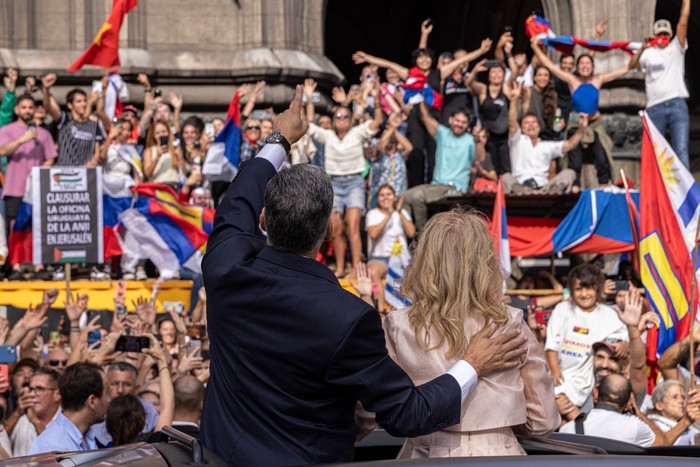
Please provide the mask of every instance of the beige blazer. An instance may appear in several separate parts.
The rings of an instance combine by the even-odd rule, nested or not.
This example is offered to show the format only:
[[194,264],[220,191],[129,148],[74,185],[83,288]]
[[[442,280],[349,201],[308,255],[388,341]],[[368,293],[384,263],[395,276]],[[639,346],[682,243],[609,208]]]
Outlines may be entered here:
[[[521,310],[509,307],[510,320],[496,332],[496,336],[510,329],[519,328],[527,338],[528,351],[520,367],[479,378],[478,383],[462,405],[461,423],[445,429],[454,432],[472,432],[513,426],[515,431],[523,434],[544,435],[551,433],[559,426],[560,418],[555,400],[553,378],[547,373],[544,351],[524,321]],[[458,360],[460,356],[447,360],[445,356],[446,347],[428,351],[417,341],[408,319],[408,307],[390,313],[384,321],[385,336],[389,354],[406,372],[416,385],[420,385],[446,373]],[[470,317],[465,322],[465,332],[468,340],[483,327],[483,319]]]

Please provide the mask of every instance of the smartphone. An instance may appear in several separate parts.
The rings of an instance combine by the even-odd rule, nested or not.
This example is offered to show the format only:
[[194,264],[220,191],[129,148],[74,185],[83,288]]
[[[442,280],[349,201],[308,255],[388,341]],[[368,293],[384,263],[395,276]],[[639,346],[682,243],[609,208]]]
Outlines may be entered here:
[[168,144],[168,140],[169,140],[168,136],[160,136],[159,139],[159,145],[162,146],[167,146]]
[[49,340],[50,342],[59,343],[60,341],[60,333],[57,331],[51,331],[50,333]]
[[161,92],[160,88],[155,88],[154,87],[153,92],[154,97],[158,97],[162,96],[162,90]]
[[192,339],[203,339],[206,335],[206,325],[192,325],[187,327],[187,335]]
[[9,375],[9,366],[6,364],[0,364],[0,376],[1,374],[3,378],[4,376],[4,381],[10,382]]
[[201,144],[199,140],[195,140],[193,144],[193,148],[195,149],[199,149],[201,148]]
[[19,350],[17,346],[7,345],[2,345],[0,348],[0,363],[14,363],[19,361]]
[[513,31],[513,27],[511,26],[505,26],[504,28],[504,32],[507,33],[511,33],[511,35]]
[[195,355],[201,356],[201,347],[202,345],[201,340],[193,339],[191,339],[187,344],[187,354],[191,354],[194,349]]
[[96,310],[88,310],[87,315],[87,323],[90,323],[93,319],[97,317],[100,318],[96,322],[96,324],[101,326],[101,318],[100,312]]
[[117,318],[122,319],[127,313],[128,312],[126,306],[122,304],[117,304],[115,310],[115,314]]
[[359,92],[361,88],[360,89],[360,85],[355,84],[350,87],[351,91],[354,91]]
[[615,281],[615,291],[628,291],[629,289],[629,283],[626,281]]
[[175,311],[176,313],[181,314],[184,312],[184,303],[182,302],[164,301],[163,304],[163,308],[167,311],[171,309]]
[[535,311],[536,315],[536,321],[538,325],[547,325],[552,313],[552,310],[545,310],[541,307],[537,307]]
[[150,347],[150,339],[146,336],[120,336],[116,342],[115,351],[132,352],[141,352],[142,349]]
[[102,336],[100,330],[96,330],[88,332],[87,339],[88,347],[92,348],[93,344],[97,343],[98,344],[94,347],[95,349],[100,348],[101,344]]
[[103,86],[101,81],[99,80],[93,80],[92,83],[92,92],[99,93],[101,93],[103,90]]

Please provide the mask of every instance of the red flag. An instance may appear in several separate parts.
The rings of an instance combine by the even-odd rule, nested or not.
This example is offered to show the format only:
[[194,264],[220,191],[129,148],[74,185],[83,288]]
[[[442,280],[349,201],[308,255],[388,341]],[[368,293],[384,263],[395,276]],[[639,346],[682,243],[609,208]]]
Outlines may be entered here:
[[107,69],[120,66],[118,51],[119,47],[119,33],[125,14],[137,6],[138,0],[114,0],[112,10],[109,16],[99,30],[92,43],[79,59],[74,62],[68,69],[68,71],[77,71],[87,64],[97,65]]

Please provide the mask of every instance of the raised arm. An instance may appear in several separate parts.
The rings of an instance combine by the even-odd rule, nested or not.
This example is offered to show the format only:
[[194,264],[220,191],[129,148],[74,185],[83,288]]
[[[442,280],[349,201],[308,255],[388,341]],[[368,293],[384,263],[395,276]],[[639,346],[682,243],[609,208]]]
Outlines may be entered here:
[[574,148],[578,146],[585,132],[585,130],[588,125],[588,116],[584,114],[578,114],[582,117],[580,121],[579,126],[576,132],[570,137],[564,141],[562,149],[562,153],[566,153],[570,151]]
[[630,380],[634,394],[638,395],[646,390],[647,377],[646,372],[646,347],[642,341],[639,329],[639,324],[643,311],[643,302],[638,290],[632,287],[625,298],[624,312],[621,312],[616,306],[615,309],[619,318],[627,327],[630,340],[629,348]]
[[511,138],[520,130],[520,127],[518,117],[518,102],[522,94],[522,90],[523,86],[522,83],[517,83],[517,82],[513,84],[510,96],[509,112],[508,117],[509,115],[508,137]]
[[168,99],[170,103],[173,107],[173,124],[177,132],[181,132],[181,112],[183,104],[183,97],[173,92],[168,94]]
[[505,62],[505,51],[504,49],[507,43],[510,43],[510,47],[512,50],[513,37],[511,32],[504,32],[499,38],[496,47],[494,51],[494,55],[495,59]]
[[[594,41],[599,41],[602,37],[607,29],[608,19],[606,18],[596,24],[595,29]],[[597,52],[595,50],[591,50],[587,53],[593,58]]]
[[687,37],[688,23],[690,12],[690,0],[683,0],[682,3],[680,17],[676,29],[676,36],[682,48],[686,46]]
[[[259,230],[259,217],[264,203],[263,196],[268,182],[273,176],[285,158],[278,158],[277,144],[270,144],[265,146],[255,158],[248,162],[247,168],[235,179],[216,211],[214,222],[214,229],[209,238],[207,255],[205,259],[210,256],[219,243],[219,236],[227,238],[232,234],[239,233],[257,237]],[[309,124],[302,117],[302,85],[297,85],[294,98],[289,108],[275,118],[273,122],[273,132],[280,132],[292,146],[307,132]],[[264,163],[259,159],[267,159],[270,163]]]
[[60,116],[61,112],[59,107],[55,100],[51,96],[50,90],[52,86],[56,83],[57,77],[55,74],[51,73],[42,77],[42,85],[43,105],[47,112],[52,118],[56,122],[60,121]]
[[646,49],[650,47],[650,38],[644,38],[641,48],[632,57],[628,63],[628,70],[633,70],[639,68],[639,63],[641,56]]
[[598,88],[602,87],[602,85],[606,83],[614,80],[621,77],[627,73],[630,69],[632,63],[635,57],[631,57],[627,65],[625,65],[615,70],[608,72],[599,74],[595,76],[594,81],[594,86],[596,83]]
[[374,117],[369,126],[369,129],[373,132],[378,131],[384,121],[384,116],[383,112],[379,103],[379,81],[374,81],[368,94],[373,97],[374,101]]
[[432,18],[428,18],[422,22],[421,27],[421,36],[419,41],[418,48],[421,49],[427,48],[428,38],[433,29]]
[[306,120],[311,124],[314,120],[315,114],[315,110],[314,105],[312,100],[312,96],[315,91],[317,84],[314,79],[308,78],[304,80],[303,89],[303,93],[306,98],[305,110],[305,114]]
[[255,86],[248,100],[241,113],[246,118],[251,114],[257,101],[266,85],[266,81],[258,81]]
[[425,102],[420,102],[420,118],[429,134],[434,137],[437,134],[439,126],[439,122],[430,115],[428,108]]
[[480,104],[485,98],[485,94],[487,90],[487,86],[483,83],[476,80],[477,74],[488,70],[485,64],[486,64],[487,60],[483,59],[475,65],[470,74],[466,77],[465,84],[470,92],[478,97]]
[[454,71],[463,65],[487,53],[490,49],[492,45],[491,39],[487,38],[481,42],[480,48],[468,53],[464,56],[449,63],[443,66],[440,72],[441,74],[441,79],[444,79],[451,75]]
[[358,51],[351,56],[355,64],[369,63],[369,64],[384,68],[390,69],[396,72],[402,80],[406,80],[408,77],[408,68],[402,66],[388,60],[372,56],[361,51]]
[[540,63],[550,70],[550,72],[569,85],[570,89],[575,89],[578,85],[578,79],[573,74],[560,69],[559,67],[555,65],[544,51],[540,48],[537,37],[533,37],[531,40],[531,47],[535,55],[539,59]]

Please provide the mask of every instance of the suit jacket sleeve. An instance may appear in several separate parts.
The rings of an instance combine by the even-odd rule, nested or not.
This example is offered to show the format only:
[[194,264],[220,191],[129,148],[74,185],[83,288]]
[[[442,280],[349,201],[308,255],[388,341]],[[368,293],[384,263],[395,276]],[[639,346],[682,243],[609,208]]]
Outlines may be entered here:
[[356,389],[357,396],[365,409],[376,413],[376,420],[386,431],[395,436],[415,437],[437,431],[445,427],[459,423],[461,410],[461,389],[455,378],[446,374],[416,388],[406,373],[387,355],[383,331],[376,311],[368,306],[351,327],[332,357],[327,370],[327,379],[330,384],[335,384]]
[[234,180],[228,190],[225,197],[217,208],[214,221],[214,228],[209,238],[207,250],[211,251],[225,239],[237,234],[247,234],[253,236],[260,236],[259,229],[259,216],[262,210],[264,194],[267,183],[276,173],[274,166],[267,160],[260,158],[254,158],[243,165],[238,175]]

